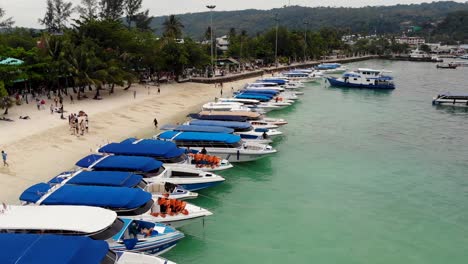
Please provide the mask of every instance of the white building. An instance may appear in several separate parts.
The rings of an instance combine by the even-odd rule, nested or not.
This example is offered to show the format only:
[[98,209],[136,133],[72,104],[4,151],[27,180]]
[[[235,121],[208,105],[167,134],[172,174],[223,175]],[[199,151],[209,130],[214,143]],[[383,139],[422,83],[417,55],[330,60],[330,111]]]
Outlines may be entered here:
[[400,44],[408,44],[412,46],[416,46],[418,45],[425,44],[425,39],[421,37],[411,37],[404,36],[396,38],[395,37],[395,41]]
[[229,48],[229,37],[227,35],[217,38],[216,39],[216,43],[217,49],[222,50],[220,51],[226,52]]

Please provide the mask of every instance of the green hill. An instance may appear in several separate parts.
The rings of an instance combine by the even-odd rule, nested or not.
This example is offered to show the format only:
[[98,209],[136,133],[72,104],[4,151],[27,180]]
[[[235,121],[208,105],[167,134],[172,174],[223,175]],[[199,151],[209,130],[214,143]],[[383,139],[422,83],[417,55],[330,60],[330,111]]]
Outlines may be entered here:
[[[346,8],[318,7],[314,8],[297,6],[292,6],[268,10],[256,10],[252,9],[237,11],[222,11],[213,13],[214,27],[218,36],[227,33],[231,27],[238,31],[247,30],[248,34],[253,35],[274,27],[275,23],[274,18],[277,12],[280,25],[293,29],[304,29],[304,21],[310,23],[306,26],[312,30],[324,27],[335,27],[351,33],[397,33],[409,26],[419,26],[423,27],[428,24],[440,22],[450,13],[460,11],[468,11],[468,3],[460,3],[449,1],[418,4],[386,6],[372,6],[357,8]],[[209,12],[202,12],[177,15],[185,26],[184,31],[186,35],[196,39],[202,39],[209,24]],[[166,17],[155,17],[152,22],[152,27],[161,34],[162,24]]]

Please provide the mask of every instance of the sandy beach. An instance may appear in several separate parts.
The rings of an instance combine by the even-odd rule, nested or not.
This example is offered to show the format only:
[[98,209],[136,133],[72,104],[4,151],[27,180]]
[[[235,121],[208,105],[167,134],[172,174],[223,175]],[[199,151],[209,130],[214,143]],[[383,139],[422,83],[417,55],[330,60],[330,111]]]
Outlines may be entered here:
[[[64,97],[65,118],[69,114],[84,110],[89,116],[89,133],[79,137],[70,134],[68,123],[68,119],[64,120],[60,119],[60,114],[51,114],[49,109],[51,101],[47,101],[45,110],[38,111],[34,102],[11,108],[8,115],[14,122],[0,122],[0,149],[7,151],[9,167],[0,166],[0,201],[12,204],[19,204],[18,197],[24,189],[36,183],[47,181],[56,175],[67,170],[73,169],[76,161],[88,154],[95,151],[98,147],[109,142],[114,142],[130,137],[148,137],[159,132],[153,125],[153,119],[157,118],[159,125],[183,121],[188,113],[199,111],[202,104],[211,101],[220,96],[220,88],[215,88],[214,84],[187,83],[161,85],[161,93],[157,95],[157,88],[153,86],[135,85],[129,90],[125,91],[121,88],[117,88],[114,94],[108,96],[107,91],[102,91],[103,99],[98,101],[90,99],[80,100],[71,105],[68,97]],[[231,86],[235,91],[246,83],[256,78],[223,84],[223,96],[231,95]],[[26,115],[30,116],[31,120],[23,120],[18,117]],[[94,91],[89,91],[88,97],[92,98]],[[136,90],[136,98],[133,97]]]

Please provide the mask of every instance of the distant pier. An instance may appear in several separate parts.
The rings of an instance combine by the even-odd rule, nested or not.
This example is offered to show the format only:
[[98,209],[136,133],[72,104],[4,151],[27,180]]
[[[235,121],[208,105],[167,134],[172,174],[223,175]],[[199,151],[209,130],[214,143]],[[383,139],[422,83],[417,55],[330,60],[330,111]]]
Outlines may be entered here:
[[368,55],[370,56],[351,57],[331,59],[316,61],[310,61],[303,63],[293,63],[293,64],[276,67],[263,68],[263,69],[251,71],[242,72],[242,73],[229,74],[225,76],[218,76],[210,78],[206,77],[194,77],[190,79],[191,82],[202,83],[213,83],[230,82],[245,79],[256,77],[259,77],[263,75],[270,74],[277,72],[286,71],[297,68],[303,68],[312,67],[322,63],[347,63],[366,60],[380,58],[374,55]]

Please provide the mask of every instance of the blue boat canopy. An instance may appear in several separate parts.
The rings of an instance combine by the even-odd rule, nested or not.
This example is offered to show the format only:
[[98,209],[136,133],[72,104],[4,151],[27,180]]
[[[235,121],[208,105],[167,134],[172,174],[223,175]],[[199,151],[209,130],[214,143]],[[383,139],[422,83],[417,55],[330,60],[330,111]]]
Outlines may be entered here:
[[207,120],[198,120],[197,119],[189,121],[190,126],[191,125],[209,126],[226,127],[234,129],[248,129],[252,127],[252,125],[248,122],[243,122],[227,121]]
[[272,100],[270,99],[272,98],[263,95],[259,95],[245,94],[239,94],[235,96],[235,98],[240,99],[253,99],[258,100],[263,102]]
[[284,85],[286,84],[286,80],[282,79],[264,79],[260,80],[257,80],[257,82],[263,82],[276,83],[280,85]]
[[[189,114],[189,117],[194,118],[192,119],[207,120],[227,121],[245,122],[249,119],[248,118],[244,116],[235,116],[219,115],[215,114],[207,115],[193,114]],[[242,99],[246,99],[248,98],[244,98]]]
[[101,263],[110,249],[106,241],[98,240],[94,240],[88,237],[82,236],[68,236],[50,235],[28,234],[0,234],[0,245],[2,245],[2,250],[0,250],[0,263],[10,264],[11,263],[20,264],[43,263],[64,263],[71,264],[94,263]]
[[219,126],[212,126],[192,125],[181,125],[177,126],[164,126],[160,129],[163,130],[169,130],[185,132],[200,132],[219,133],[225,133],[230,134],[234,132],[234,130],[230,128]]
[[[141,172],[145,172],[145,173],[157,170],[162,167],[163,163],[153,158],[146,157],[132,156],[107,156],[103,159],[101,159],[98,163],[94,164],[92,168],[96,170],[117,170],[122,171]],[[76,163],[76,165],[80,167],[87,168],[91,166],[96,158],[98,156],[105,157],[101,155],[89,155]],[[130,146],[126,144],[122,144],[122,146]]]
[[[66,184],[81,185],[104,186],[121,187],[125,187],[132,188],[138,185],[142,180],[143,176],[131,173],[132,172],[106,171],[81,171],[70,179]],[[50,183],[61,183],[64,179],[59,175],[48,182]]]
[[[134,209],[142,206],[149,202],[152,198],[151,194],[140,189],[135,188],[97,186],[64,185],[54,191],[46,198],[42,201],[41,205],[80,205],[102,207],[106,208],[127,209]],[[36,203],[52,187],[48,184],[44,183],[39,183],[30,187],[23,192],[20,197],[21,201]]]
[[277,90],[265,89],[245,89],[241,91],[244,93],[251,93],[262,94],[273,95],[277,95],[279,92]]
[[233,144],[238,142],[241,140],[240,136],[231,134],[217,133],[189,132],[168,131],[161,133],[158,137],[162,139],[172,139],[178,141],[208,141],[223,142],[229,144]]
[[175,143],[157,140],[145,139],[137,142],[135,141],[132,143],[129,141],[125,143],[111,143],[99,149],[99,152],[104,153],[111,153],[117,155],[139,156],[143,156],[157,158],[162,158],[166,159],[178,157],[184,154],[184,150],[177,147]]

